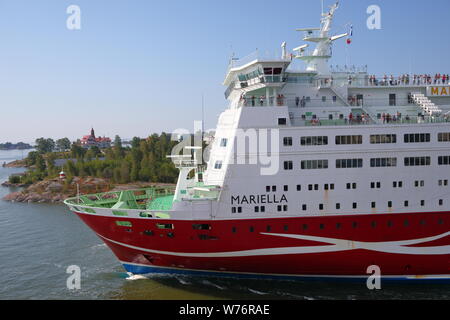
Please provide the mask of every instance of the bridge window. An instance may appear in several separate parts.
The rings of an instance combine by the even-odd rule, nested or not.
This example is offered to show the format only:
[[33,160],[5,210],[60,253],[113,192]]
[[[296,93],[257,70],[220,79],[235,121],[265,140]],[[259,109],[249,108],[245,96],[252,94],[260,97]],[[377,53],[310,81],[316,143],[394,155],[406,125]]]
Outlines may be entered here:
[[397,158],[372,158],[370,161],[370,166],[373,167],[396,167],[397,165]]

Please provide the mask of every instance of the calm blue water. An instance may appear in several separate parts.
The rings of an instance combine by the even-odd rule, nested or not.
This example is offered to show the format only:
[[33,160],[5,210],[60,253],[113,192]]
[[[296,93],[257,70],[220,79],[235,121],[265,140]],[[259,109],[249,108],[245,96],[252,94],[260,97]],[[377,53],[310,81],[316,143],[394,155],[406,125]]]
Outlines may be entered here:
[[[450,285],[382,285],[382,291],[369,291],[364,284],[303,282],[206,278],[183,276],[160,275],[141,280],[127,280],[124,270],[106,246],[74,215],[61,205],[29,204],[11,203],[0,200],[0,299],[233,299],[446,299],[450,299]],[[66,282],[68,275],[65,270],[71,265],[78,265],[81,269],[81,289],[74,291],[67,289]],[[27,156],[21,151],[0,151],[0,164]],[[10,174],[22,171],[22,169],[4,168],[0,167],[0,182],[5,181]],[[0,199],[13,189],[0,187]]]

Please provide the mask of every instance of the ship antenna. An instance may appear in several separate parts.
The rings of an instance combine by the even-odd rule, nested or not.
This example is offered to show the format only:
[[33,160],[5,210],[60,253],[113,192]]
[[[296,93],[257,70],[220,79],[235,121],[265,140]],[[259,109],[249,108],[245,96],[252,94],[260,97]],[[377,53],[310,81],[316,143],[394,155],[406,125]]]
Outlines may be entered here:
[[202,142],[203,144],[204,132],[204,95],[202,92],[202,130],[201,128],[202,132]]

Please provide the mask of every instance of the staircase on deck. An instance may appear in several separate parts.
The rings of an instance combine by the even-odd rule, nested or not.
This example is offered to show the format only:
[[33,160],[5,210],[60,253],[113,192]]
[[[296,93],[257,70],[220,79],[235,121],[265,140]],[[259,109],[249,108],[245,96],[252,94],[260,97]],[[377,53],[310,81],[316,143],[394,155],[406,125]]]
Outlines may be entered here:
[[418,106],[426,113],[432,116],[437,114],[441,114],[442,110],[439,108],[427,97],[424,94],[415,92],[411,94],[412,99],[415,103]]

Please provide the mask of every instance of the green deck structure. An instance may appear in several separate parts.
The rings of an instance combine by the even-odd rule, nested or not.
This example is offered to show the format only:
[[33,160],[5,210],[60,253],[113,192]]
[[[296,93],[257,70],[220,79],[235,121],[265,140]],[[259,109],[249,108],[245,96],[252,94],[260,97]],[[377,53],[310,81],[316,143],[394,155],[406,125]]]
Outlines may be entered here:
[[134,209],[138,210],[167,211],[172,210],[172,204],[174,197],[174,188],[160,188],[154,187],[145,189],[111,192],[88,195],[84,195],[66,200],[67,204],[82,205],[94,208],[109,208],[114,209],[115,214],[119,215],[124,212],[119,210]]

